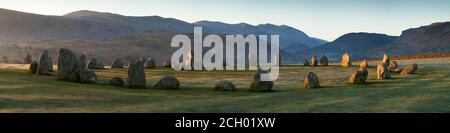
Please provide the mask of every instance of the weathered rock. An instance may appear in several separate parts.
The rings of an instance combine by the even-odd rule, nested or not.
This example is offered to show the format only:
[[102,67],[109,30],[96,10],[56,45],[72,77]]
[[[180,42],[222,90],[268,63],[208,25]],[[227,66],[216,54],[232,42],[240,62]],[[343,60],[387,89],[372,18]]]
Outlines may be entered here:
[[32,57],[28,52],[27,55],[24,60],[24,63],[27,64],[31,64],[32,60]]
[[36,74],[41,75],[48,75],[49,73],[49,66],[48,62],[49,64],[48,52],[49,51],[45,50],[44,51],[41,55],[39,61],[39,63],[38,68]]
[[319,78],[318,77],[315,73],[311,72],[309,72],[305,78],[304,81],[304,88],[306,89],[319,88],[320,86]]
[[344,53],[342,56],[342,59],[341,66],[345,67],[349,67],[352,66],[352,61],[351,63],[350,55],[348,53]]
[[110,84],[114,86],[118,86],[123,87],[125,83],[123,79],[119,77],[113,77],[110,82]]
[[87,67],[89,69],[98,69],[97,64],[97,59],[95,58],[93,58],[88,62]]
[[156,66],[155,61],[153,58],[149,58],[148,60],[145,60],[145,67],[144,65],[145,69],[152,69]]
[[78,60],[76,55],[70,50],[63,48],[62,47],[59,51],[58,60],[58,79],[62,80],[71,81],[75,81],[78,79],[79,75],[80,68],[79,65],[79,60]]
[[111,68],[123,68],[124,66],[124,62],[123,64],[122,59],[118,58],[116,58],[111,65]]
[[48,64],[47,62],[48,66],[48,70],[49,72],[53,72],[54,71],[53,68],[53,62],[52,57],[48,57]]
[[304,66],[310,66],[310,64],[308,60],[304,59]]
[[383,59],[382,63],[386,65],[386,66],[390,66],[390,61],[389,57],[387,53],[384,53]]
[[274,83],[272,82],[274,81],[261,81],[261,74],[263,73],[267,73],[267,72],[260,69],[258,69],[250,86],[249,91],[260,92],[268,92],[273,91],[272,88]]
[[167,67],[168,68],[172,67],[171,64],[171,62],[169,61],[164,61],[162,64],[163,67]]
[[367,68],[368,66],[368,61],[367,60],[363,60],[360,65],[360,68]]
[[128,70],[128,77],[127,82],[129,87],[135,87],[142,88],[146,88],[146,83],[144,66],[144,62],[141,60],[131,59],[129,63]]
[[328,66],[329,61],[328,60],[327,56],[324,55],[320,57],[320,62],[322,66]]
[[228,81],[224,80],[226,81],[221,81],[216,84],[214,88],[214,90],[219,91],[236,91],[236,87],[235,86],[232,82]]
[[29,68],[31,73],[36,73],[38,68],[38,62],[36,61],[32,61],[32,63],[31,63]]
[[312,66],[317,66],[318,63],[317,60],[316,56],[312,56],[311,63]]
[[95,83],[97,80],[97,76],[94,71],[85,69],[86,70],[81,71],[80,74],[80,82],[85,83]]
[[412,74],[417,70],[418,66],[417,64],[410,64],[406,67],[405,67],[401,73],[401,75],[405,75]]
[[382,79],[390,79],[391,77],[390,71],[389,70],[386,64],[382,63],[378,65],[377,68],[377,79],[381,80]]
[[389,65],[389,69],[392,70],[394,70],[398,68],[398,65],[396,61],[392,60],[391,60]]
[[153,88],[158,89],[163,89],[176,90],[180,89],[180,82],[176,77],[172,76],[165,76],[156,83]]
[[355,84],[361,84],[366,82],[368,76],[368,72],[366,68],[360,68],[355,72],[354,72],[348,81],[348,83]]

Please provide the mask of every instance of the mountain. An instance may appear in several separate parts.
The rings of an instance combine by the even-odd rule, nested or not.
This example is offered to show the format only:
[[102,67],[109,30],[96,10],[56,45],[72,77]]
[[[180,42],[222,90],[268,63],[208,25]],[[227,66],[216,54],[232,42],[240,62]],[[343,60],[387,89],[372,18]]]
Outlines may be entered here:
[[418,27],[419,28],[413,28],[403,31],[399,39],[386,46],[375,49],[369,52],[372,54],[378,54],[383,52],[387,52],[396,55],[413,55],[418,54],[441,53],[446,53],[450,51],[450,22],[442,22],[438,23],[434,23],[430,25]]
[[191,32],[193,25],[182,21],[170,18],[164,18],[156,16],[140,17],[123,16],[115,14],[90,11],[79,11],[67,14],[63,16],[49,16],[15,11],[4,9],[0,9],[0,43],[28,43],[41,40],[80,40],[103,41],[107,41],[117,37],[135,33],[141,33],[148,30],[152,30],[163,29],[175,32]]
[[220,22],[206,21],[201,21],[193,23],[199,26],[202,26],[204,31],[211,34],[241,34],[246,35],[250,34],[259,35],[280,35],[280,48],[293,53],[302,51],[307,50],[313,47],[326,43],[325,41],[317,39],[312,38],[303,32],[297,29],[284,25],[279,26],[271,24],[250,25],[245,23],[233,24],[229,24]]
[[394,41],[399,37],[393,36],[389,36],[384,34],[370,33],[349,33],[344,35],[329,43],[324,44],[324,45],[313,48],[309,54],[318,56],[325,55],[329,56],[329,58],[334,59],[339,59],[343,53],[348,52],[355,58],[360,58],[372,56],[372,55],[367,54],[369,51],[385,46]]

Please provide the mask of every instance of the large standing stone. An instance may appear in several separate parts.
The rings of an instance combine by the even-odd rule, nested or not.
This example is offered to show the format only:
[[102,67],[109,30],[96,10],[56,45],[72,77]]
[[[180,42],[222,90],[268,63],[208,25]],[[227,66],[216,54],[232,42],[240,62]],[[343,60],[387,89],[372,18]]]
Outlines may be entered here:
[[352,66],[352,61],[351,63],[350,55],[348,53],[344,53],[342,56],[342,59],[341,66],[345,67],[349,67]]
[[391,75],[387,65],[383,63],[379,64],[378,63],[377,70],[377,79],[381,80],[382,79],[390,79],[391,77]]
[[157,89],[161,89],[176,90],[180,89],[180,82],[176,77],[172,76],[165,76],[156,83],[153,88]]
[[367,68],[368,66],[368,61],[367,60],[363,60],[360,65],[360,68]]
[[32,57],[28,52],[24,60],[25,65],[26,64],[31,64],[32,60]]
[[48,75],[49,73],[49,66],[48,62],[49,64],[48,52],[49,51],[45,50],[44,51],[41,55],[39,61],[39,63],[38,68],[36,74],[41,75]]
[[32,63],[31,63],[29,68],[31,73],[36,73],[38,68],[38,62],[36,61],[32,61]]
[[304,59],[304,66],[310,66],[310,64],[308,60],[306,59]]
[[216,84],[214,88],[214,90],[219,91],[236,91],[236,87],[235,86],[232,82],[228,81],[224,80],[226,81],[221,81]]
[[156,66],[155,61],[153,58],[149,58],[149,59],[145,61],[145,67],[144,65],[145,69],[152,69]]
[[366,68],[360,68],[355,72],[354,72],[348,81],[348,83],[353,84],[361,84],[366,82],[368,76],[368,72]]
[[97,59],[95,58],[93,58],[88,62],[87,67],[89,69],[98,69],[97,64]]
[[264,73],[268,73],[260,69],[258,69],[250,86],[250,91],[259,92],[268,92],[273,91],[272,88],[274,83],[272,82],[274,81],[261,81],[261,74]]
[[324,55],[320,57],[320,62],[322,66],[328,66],[329,61],[328,60],[327,56]]
[[125,63],[123,63],[121,58],[116,58],[111,65],[111,68],[123,68],[124,64]]
[[417,64],[410,64],[406,67],[405,67],[401,73],[401,75],[406,75],[411,74],[415,72],[417,70],[418,66]]
[[317,60],[316,56],[312,56],[311,63],[312,66],[317,66],[318,63]]
[[48,57],[48,70],[49,72],[53,72],[54,71],[53,68],[53,62],[52,57]]
[[123,87],[125,83],[122,78],[118,77],[113,77],[110,82],[110,84],[114,86],[118,86]]
[[305,89],[318,88],[320,87],[319,79],[317,75],[315,73],[311,72],[309,72],[305,78],[304,81],[304,87]]
[[386,66],[390,66],[390,61],[389,57],[387,53],[384,53],[383,59],[382,63],[386,65]]
[[76,55],[70,50],[68,49],[62,48],[59,50],[58,61],[58,79],[62,80],[71,81],[76,80],[80,70],[79,66],[79,62]]
[[128,80],[127,78],[128,85],[129,87],[133,87],[146,88],[146,83],[144,65],[144,61],[141,60],[131,59],[129,63],[128,70]]

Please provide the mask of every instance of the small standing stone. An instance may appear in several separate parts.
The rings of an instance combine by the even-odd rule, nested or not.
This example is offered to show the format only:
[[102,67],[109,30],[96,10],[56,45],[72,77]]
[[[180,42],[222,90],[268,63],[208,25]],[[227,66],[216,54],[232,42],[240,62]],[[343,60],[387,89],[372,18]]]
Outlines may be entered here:
[[90,69],[98,69],[97,64],[97,59],[96,58],[92,58],[88,63],[87,68]]
[[312,56],[311,63],[312,66],[317,66],[318,63],[317,60],[316,56]]
[[304,81],[304,87],[305,89],[318,88],[320,87],[319,79],[317,75],[315,73],[311,72],[309,72],[305,78]]
[[32,61],[32,63],[31,63],[29,68],[31,73],[36,73],[38,68],[38,62],[36,61]]
[[323,55],[322,57],[321,55],[320,62],[322,66],[328,66],[328,61],[329,63],[327,56]]
[[259,92],[269,92],[273,91],[272,88],[274,83],[272,82],[274,81],[261,81],[261,75],[262,73],[266,73],[266,72],[260,69],[258,69],[250,86],[250,91]]
[[129,87],[133,87],[146,88],[146,83],[144,66],[144,62],[141,60],[131,59],[128,68],[128,77],[127,82],[128,80],[128,85]]
[[155,61],[153,58],[149,58],[149,59],[145,61],[145,67],[144,65],[145,69],[152,69],[156,66]]
[[116,58],[111,65],[111,68],[123,68],[124,66],[124,62],[123,64],[122,59],[118,58]]
[[310,66],[310,64],[308,60],[304,59],[304,66]]
[[405,67],[401,73],[401,75],[405,75],[412,74],[417,70],[418,66],[417,64],[410,64],[406,67]]
[[41,75],[47,75],[49,74],[49,70],[48,51],[46,50],[45,49],[41,56],[39,60],[39,63],[36,74]]
[[360,68],[355,72],[354,72],[348,81],[348,83],[353,84],[361,84],[366,83],[367,78],[368,76],[368,72],[366,68]]
[[350,55],[348,53],[344,53],[342,56],[342,59],[341,66],[345,67],[349,67],[352,66],[352,61],[351,63]]
[[180,82],[176,77],[172,76],[165,76],[156,83],[153,88],[160,89],[176,90],[180,89]]
[[377,79],[381,80],[382,79],[390,79],[391,77],[391,75],[387,65],[383,63],[382,63],[378,65],[377,68]]
[[386,65],[386,66],[390,66],[390,61],[389,57],[387,53],[384,53],[383,59],[382,63]]
[[228,81],[224,80],[226,81],[221,81],[216,84],[214,88],[214,90],[219,91],[236,91],[236,87],[235,86],[232,82]]

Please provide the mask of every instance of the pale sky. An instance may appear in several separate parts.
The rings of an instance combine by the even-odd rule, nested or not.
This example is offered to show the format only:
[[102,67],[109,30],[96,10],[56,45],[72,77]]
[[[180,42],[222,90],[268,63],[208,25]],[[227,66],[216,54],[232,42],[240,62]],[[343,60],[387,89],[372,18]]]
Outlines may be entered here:
[[0,8],[8,9],[47,15],[60,15],[79,10],[91,10],[103,12],[110,12],[130,16],[144,16],[155,15],[174,18],[189,22],[194,22],[203,20],[218,21],[229,23],[239,23],[243,22],[255,25],[258,24],[270,23],[278,25],[288,25],[301,30],[311,36],[331,41],[346,33],[353,32],[368,32],[383,33],[391,35],[400,35],[402,30],[430,24],[434,22],[439,22],[450,21],[450,0],[0,0]]

